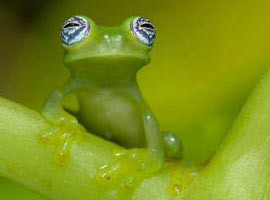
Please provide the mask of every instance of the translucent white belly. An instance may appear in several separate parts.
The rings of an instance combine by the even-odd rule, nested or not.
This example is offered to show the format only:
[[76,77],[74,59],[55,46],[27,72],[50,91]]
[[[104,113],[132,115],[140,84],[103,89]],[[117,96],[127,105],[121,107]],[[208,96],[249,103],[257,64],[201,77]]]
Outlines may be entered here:
[[145,146],[145,139],[142,121],[141,113],[136,102],[130,96],[123,94],[116,94],[107,91],[103,91],[98,93],[92,94],[88,92],[82,92],[77,96],[79,97],[80,109],[79,115],[84,125],[93,133],[118,142],[123,145],[127,147],[140,147]]

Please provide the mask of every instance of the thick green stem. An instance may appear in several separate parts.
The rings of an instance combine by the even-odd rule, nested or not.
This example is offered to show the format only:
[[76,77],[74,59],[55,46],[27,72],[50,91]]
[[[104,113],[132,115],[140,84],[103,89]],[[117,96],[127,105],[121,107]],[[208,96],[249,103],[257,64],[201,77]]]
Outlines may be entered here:
[[89,134],[84,134],[81,142],[73,144],[71,149],[72,155],[70,163],[66,166],[56,165],[52,159],[52,154],[55,148],[55,144],[44,144],[40,141],[38,136],[41,131],[48,129],[48,124],[42,118],[39,113],[35,112],[17,104],[8,101],[4,99],[0,99],[0,175],[8,178],[33,190],[50,199],[98,199],[104,197],[104,190],[95,180],[95,175],[98,168],[111,160],[113,151],[117,146]]
[[44,144],[40,141],[38,136],[41,131],[46,130],[49,126],[38,113],[22,106],[0,98],[0,175],[19,183],[49,199],[58,200],[63,199],[67,200],[124,199],[128,197],[138,200],[188,199],[211,200],[225,199],[230,200],[247,200],[270,199],[270,75],[269,71],[252,94],[220,148],[210,161],[200,172],[199,176],[191,182],[192,172],[181,164],[173,163],[167,163],[165,169],[145,180],[135,187],[123,186],[116,184],[101,185],[96,180],[95,176],[99,168],[112,160],[114,151],[121,149],[118,146],[90,134],[85,133],[80,142],[74,142],[71,149],[71,159],[69,165],[61,166],[54,163],[51,157],[55,147],[55,144]]
[[96,174],[100,167],[109,163],[113,158],[113,154],[122,148],[112,143],[88,133],[84,133],[80,141],[72,143],[70,163],[65,166],[58,165],[53,161],[52,156],[55,149],[55,144],[43,144],[38,134],[50,127],[43,119],[40,114],[23,106],[17,104],[4,99],[0,97],[0,175],[20,184],[38,193],[46,198],[56,200],[68,200],[123,199],[132,198],[133,195],[135,199],[144,199],[145,195],[141,196],[143,193],[147,194],[150,186],[152,192],[159,194],[161,189],[164,193],[163,195],[158,195],[159,199],[167,199],[175,194],[168,192],[171,185],[169,167],[161,172],[145,180],[143,184],[132,186],[124,186],[114,183],[106,185],[99,184],[96,179]]
[[250,96],[246,104],[243,108],[231,130],[228,134],[220,148],[212,159],[201,172],[198,178],[189,189],[189,191],[186,195],[186,199],[200,200],[204,199],[211,200],[263,200],[270,199],[270,71],[268,71]]

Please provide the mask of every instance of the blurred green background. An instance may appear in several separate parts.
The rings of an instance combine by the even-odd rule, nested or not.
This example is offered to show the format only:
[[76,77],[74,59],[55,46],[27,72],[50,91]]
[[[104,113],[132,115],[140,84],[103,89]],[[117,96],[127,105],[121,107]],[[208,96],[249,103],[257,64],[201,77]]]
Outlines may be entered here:
[[[154,48],[151,54],[152,63],[140,71],[138,75],[139,84],[144,95],[159,120],[163,130],[171,130],[178,134],[183,141],[185,150],[185,158],[189,163],[200,164],[206,162],[214,152],[231,126],[251,90],[265,70],[269,67],[270,59],[270,0],[195,0],[191,1],[185,0],[90,0],[0,0],[0,95],[11,100],[25,105],[36,110],[40,110],[44,101],[52,89],[62,84],[68,78],[68,72],[63,65],[63,53],[61,48],[59,34],[62,23],[73,15],[85,15],[91,17],[97,24],[111,26],[119,24],[128,17],[134,15],[145,16],[153,21],[157,29],[157,37]],[[19,186],[5,180],[0,179],[0,199],[41,199],[38,195],[30,192]]]

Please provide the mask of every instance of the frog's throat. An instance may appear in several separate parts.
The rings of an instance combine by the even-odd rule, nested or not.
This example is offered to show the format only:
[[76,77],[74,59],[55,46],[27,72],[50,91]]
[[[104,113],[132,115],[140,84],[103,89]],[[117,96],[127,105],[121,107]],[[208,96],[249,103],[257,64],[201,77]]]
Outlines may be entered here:
[[136,75],[139,70],[146,64],[142,63],[138,64],[140,63],[135,64],[125,63],[127,65],[123,65],[123,63],[116,64],[116,63],[101,64],[99,63],[90,63],[92,64],[82,65],[67,65],[68,69],[70,70],[71,76],[74,79],[84,80],[90,82],[101,85],[106,85],[123,83],[124,84],[128,82],[133,81],[136,79]]

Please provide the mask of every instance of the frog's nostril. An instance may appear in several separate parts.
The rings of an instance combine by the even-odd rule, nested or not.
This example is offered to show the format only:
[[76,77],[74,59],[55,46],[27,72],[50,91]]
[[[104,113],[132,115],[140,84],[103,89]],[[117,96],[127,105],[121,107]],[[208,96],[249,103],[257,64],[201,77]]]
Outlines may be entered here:
[[103,38],[107,41],[105,42],[110,43],[111,40],[108,34],[105,33],[103,36]]
[[122,35],[117,35],[119,36],[116,36],[115,40],[119,42],[122,41]]

